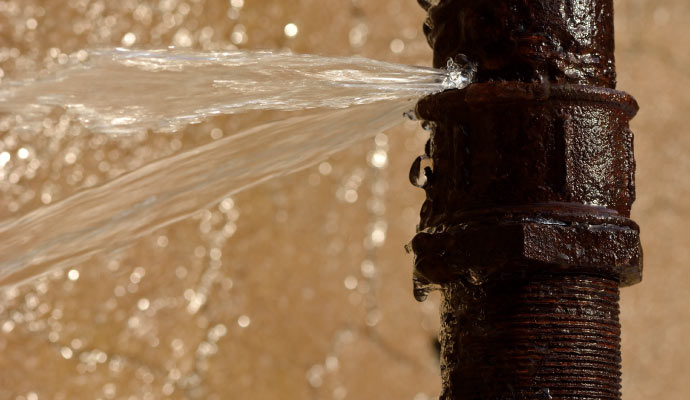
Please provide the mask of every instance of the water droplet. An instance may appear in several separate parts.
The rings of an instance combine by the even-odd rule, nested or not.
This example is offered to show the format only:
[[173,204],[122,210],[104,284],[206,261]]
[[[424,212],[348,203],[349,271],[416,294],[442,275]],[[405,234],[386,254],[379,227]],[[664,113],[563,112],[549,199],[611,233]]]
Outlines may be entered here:
[[1,154],[0,152],[0,167],[4,167],[11,159],[11,156],[9,152],[5,151],[4,150]]
[[82,348],[83,347],[83,343],[80,339],[76,338],[70,342],[70,345],[73,349],[78,350]]
[[357,191],[353,189],[349,189],[345,191],[344,196],[345,201],[349,203],[353,203],[357,201],[358,197]]
[[361,267],[360,267],[362,275],[366,278],[371,278],[375,275],[376,271],[376,267],[374,263],[370,260],[365,260],[361,263]]
[[317,364],[310,368],[307,372],[307,379],[309,383],[312,387],[320,387],[323,382],[323,375],[325,371],[323,365]]
[[137,304],[137,308],[142,311],[144,311],[148,309],[150,305],[150,301],[149,300],[145,298],[142,298],[138,300]]
[[246,28],[242,24],[238,24],[233,28],[233,32],[231,34],[231,41],[235,44],[243,44],[247,42],[248,38],[248,36],[246,32]]
[[329,371],[334,372],[332,371],[337,371],[339,367],[339,361],[337,357],[332,355],[326,358],[326,363],[325,361],[326,369]]
[[349,275],[351,276],[346,277],[344,281],[344,285],[347,289],[352,290],[356,289],[358,284],[358,281],[356,277]]
[[428,182],[429,178],[430,178],[433,171],[433,162],[427,155],[422,155],[417,157],[410,168],[409,177],[411,184],[417,187],[424,188]]
[[166,236],[162,235],[161,235],[157,238],[156,242],[159,247],[165,247],[168,245],[169,241],[169,240]]
[[10,333],[15,327],[15,322],[10,320],[6,320],[2,325],[2,331],[6,333]]
[[432,121],[423,121],[421,124],[422,129],[426,131],[432,131],[435,129],[436,125],[436,123]]
[[373,246],[378,247],[382,245],[386,237],[387,225],[385,221],[377,221],[374,225],[371,232],[370,237]]
[[79,271],[75,269],[71,269],[68,273],[68,279],[72,281],[74,281],[78,280],[80,275]]
[[29,152],[26,148],[22,147],[17,152],[18,157],[21,159],[26,159],[28,158],[30,153]]
[[396,38],[391,41],[389,46],[391,51],[394,53],[401,53],[405,48],[405,43],[400,39]]
[[131,46],[135,44],[137,39],[136,35],[132,32],[128,32],[122,37],[121,42],[122,45],[127,47]]
[[371,310],[367,315],[365,319],[365,322],[367,326],[372,327],[376,326],[379,322],[381,319],[381,315],[380,311],[376,310]]
[[414,297],[418,302],[422,302],[426,300],[430,292],[437,288],[433,284],[424,278],[420,276],[414,276],[413,279],[413,293]]
[[372,153],[369,160],[370,164],[377,168],[384,168],[387,164],[388,159],[386,150],[379,149]]
[[296,36],[298,34],[299,30],[296,24],[292,23],[289,23],[285,25],[284,29],[284,33],[286,36],[291,38]]
[[378,133],[375,137],[375,142],[376,146],[382,147],[386,147],[388,144],[388,136],[384,133]]
[[175,46],[184,47],[191,47],[193,44],[193,39],[190,31],[185,28],[181,28],[181,29],[177,31],[173,38],[173,42]]
[[332,171],[332,166],[330,163],[326,162],[322,162],[318,167],[319,172],[323,175],[329,175]]
[[364,45],[367,40],[367,36],[369,32],[368,26],[364,23],[359,23],[349,31],[349,42],[352,47],[360,47]]
[[242,315],[238,318],[237,322],[238,324],[241,328],[245,328],[249,326],[251,322],[250,317],[246,315]]
[[403,113],[403,116],[408,119],[412,121],[416,121],[417,119],[417,117],[415,111],[411,109]]

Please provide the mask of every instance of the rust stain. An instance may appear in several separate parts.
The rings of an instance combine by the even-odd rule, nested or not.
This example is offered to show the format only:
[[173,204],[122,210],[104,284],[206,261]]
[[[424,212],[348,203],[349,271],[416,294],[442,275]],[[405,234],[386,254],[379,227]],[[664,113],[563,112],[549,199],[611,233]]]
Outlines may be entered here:
[[434,129],[421,159],[428,160],[423,187],[426,192],[418,232],[410,244],[415,253],[415,280],[442,285],[442,399],[620,399],[620,327],[618,321],[618,288],[641,281],[642,255],[637,224],[628,217],[635,198],[633,140],[629,122],[639,107],[631,96],[615,89],[612,4],[611,0],[464,1],[442,0],[435,5],[420,0],[429,15],[424,27],[437,67],[461,53],[478,63],[477,82],[462,90],[452,90],[420,100],[416,113]]

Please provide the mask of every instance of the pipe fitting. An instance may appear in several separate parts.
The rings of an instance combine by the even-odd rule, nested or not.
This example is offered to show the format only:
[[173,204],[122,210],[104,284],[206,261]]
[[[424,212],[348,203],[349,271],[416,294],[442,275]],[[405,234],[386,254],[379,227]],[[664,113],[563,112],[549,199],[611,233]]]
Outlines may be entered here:
[[424,187],[428,195],[421,213],[420,231],[411,242],[416,257],[415,266],[418,274],[433,283],[449,283],[465,269],[481,270],[484,275],[496,272],[503,265],[530,265],[531,269],[555,269],[562,272],[585,272],[608,276],[628,286],[640,281],[642,259],[638,225],[628,218],[635,195],[634,178],[633,138],[628,123],[637,111],[637,104],[629,94],[611,89],[579,85],[554,85],[540,83],[501,82],[474,84],[463,90],[448,91],[422,99],[417,106],[417,115],[435,126],[425,156],[432,160],[434,177]]
[[638,110],[634,98],[615,89],[615,80],[612,0],[417,0],[429,14],[423,29],[434,52],[434,66],[441,67],[462,53],[478,65],[475,82],[463,90],[450,90],[421,99],[415,112],[432,129],[424,153],[412,166],[411,181],[426,191],[418,232],[409,246],[415,252],[415,297],[423,299],[428,286],[435,282],[442,290],[441,319],[441,400],[620,399],[620,360],[619,287],[640,282],[643,267],[638,225],[630,219],[630,209],[635,198],[633,140],[629,122]]

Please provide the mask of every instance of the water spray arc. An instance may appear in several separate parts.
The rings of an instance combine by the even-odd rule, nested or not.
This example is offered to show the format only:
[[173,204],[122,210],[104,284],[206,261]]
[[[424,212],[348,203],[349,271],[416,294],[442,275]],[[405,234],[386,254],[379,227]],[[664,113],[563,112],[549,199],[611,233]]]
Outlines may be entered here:
[[453,90],[424,98],[417,104],[417,114],[434,128],[422,158],[430,160],[423,187],[428,197],[422,207],[418,232],[410,244],[415,254],[415,281],[418,298],[432,285],[442,286],[441,346],[442,399],[621,399],[619,288],[641,281],[642,256],[637,225],[628,217],[635,197],[634,180],[633,135],[627,124],[637,111],[637,102],[628,94],[615,90],[615,81],[612,0],[555,0],[517,1],[443,0],[436,2],[418,1],[429,13],[423,29],[434,52],[435,67],[462,53],[478,63],[476,83],[462,90]]
[[258,110],[301,111],[303,115],[284,115],[284,119],[257,125],[207,144],[159,159],[97,187],[87,188],[61,201],[31,211],[18,218],[0,221],[0,285],[13,284],[87,258],[99,252],[117,250],[156,229],[188,217],[198,210],[233,194],[272,178],[300,170],[323,160],[332,154],[398,124],[419,97],[451,88],[465,87],[471,80],[471,72],[465,65],[450,63],[446,70],[395,64],[357,57],[329,57],[265,51],[198,52],[170,49],[144,51],[116,49],[88,51],[86,61],[76,60],[44,78],[10,82],[0,88],[0,112],[16,113],[24,130],[40,130],[44,120],[54,107],[61,107],[90,130],[113,137],[147,132],[170,132],[219,114],[239,114]]

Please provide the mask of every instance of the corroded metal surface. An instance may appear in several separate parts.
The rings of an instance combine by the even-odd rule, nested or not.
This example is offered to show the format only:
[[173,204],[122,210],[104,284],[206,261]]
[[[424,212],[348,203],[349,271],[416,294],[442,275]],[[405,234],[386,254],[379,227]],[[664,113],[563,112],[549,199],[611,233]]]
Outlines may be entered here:
[[422,160],[427,160],[423,187],[428,197],[422,207],[418,233],[410,244],[415,253],[415,281],[442,285],[443,294],[441,343],[442,353],[443,399],[620,399],[620,360],[618,310],[618,287],[640,282],[642,265],[638,225],[628,217],[635,198],[633,144],[629,121],[638,110],[634,98],[614,89],[612,1],[608,0],[466,1],[442,0],[436,4],[420,1],[429,15],[424,27],[438,67],[462,53],[478,64],[477,82],[462,90],[449,91],[420,100],[416,112],[433,129]]
[[447,59],[461,53],[480,64],[478,81],[501,80],[529,81],[544,79],[554,82],[585,84],[614,88],[615,83],[613,20],[613,0],[590,0],[586,1],[564,0],[508,0],[496,1],[474,0],[440,0],[436,6],[428,8],[428,18],[423,27],[430,45],[434,51],[434,66],[444,67]]
[[628,217],[635,194],[634,181],[633,137],[627,123],[637,110],[636,102],[628,94],[610,89],[576,85],[552,85],[545,83],[502,82],[474,84],[464,91],[451,91],[421,100],[416,109],[421,118],[434,122],[436,127],[427,147],[433,166],[425,188],[429,195],[421,211],[420,233],[413,239],[412,246],[417,256],[416,267],[422,277],[437,283],[452,280],[452,275],[465,268],[495,269],[508,262],[535,262],[556,264],[560,270],[582,270],[620,277],[626,285],[641,280],[641,257],[638,226]]
[[616,399],[620,397],[620,326],[618,322],[618,286],[616,281],[609,279],[595,279],[586,275],[563,276],[537,275],[526,278],[513,277],[512,281],[498,280],[480,285],[454,283],[447,285],[441,310],[443,322],[441,336],[443,347],[442,359],[443,399]]

